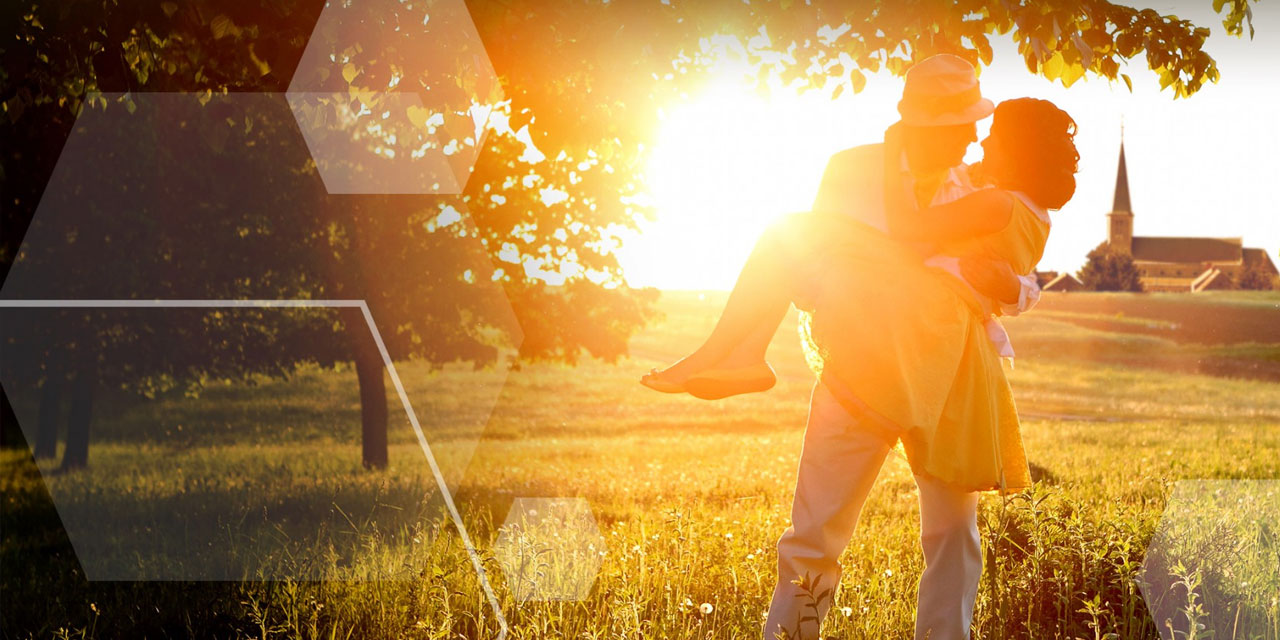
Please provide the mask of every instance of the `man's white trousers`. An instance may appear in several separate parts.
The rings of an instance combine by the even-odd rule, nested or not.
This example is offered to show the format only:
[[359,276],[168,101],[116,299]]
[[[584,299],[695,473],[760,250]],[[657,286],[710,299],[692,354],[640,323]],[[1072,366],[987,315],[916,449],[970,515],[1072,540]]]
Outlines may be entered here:
[[[862,429],[857,418],[848,413],[820,383],[813,391],[793,502],[791,524],[778,541],[778,578],[764,630],[764,639],[785,638],[819,639],[818,625],[839,595],[834,588],[822,602],[813,602],[795,582],[807,573],[811,581],[819,581],[814,596],[838,584],[842,572],[837,560],[851,540],[860,511],[891,447],[867,429]],[[977,522],[978,493],[958,491],[930,477],[916,476],[921,510],[921,541],[926,567],[919,582],[915,640],[967,640],[982,567],[981,547]]]

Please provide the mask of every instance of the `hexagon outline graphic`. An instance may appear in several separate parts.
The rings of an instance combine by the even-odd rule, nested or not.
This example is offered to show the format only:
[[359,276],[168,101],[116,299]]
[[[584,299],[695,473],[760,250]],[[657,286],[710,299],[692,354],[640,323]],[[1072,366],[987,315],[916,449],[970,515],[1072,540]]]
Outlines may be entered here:
[[580,497],[517,497],[512,504],[493,544],[492,551],[508,583],[507,587],[518,602],[543,601],[580,601],[586,598],[598,578],[607,544],[587,499]]
[[508,625],[489,581],[479,554],[469,535],[431,448],[368,306],[365,300],[291,300],[287,299],[267,300],[158,300],[108,299],[92,300],[26,299],[0,299],[0,308],[44,309],[59,308],[323,308],[358,308],[371,332],[401,402],[439,488],[450,516],[462,540],[490,606],[499,624],[498,640],[504,640],[508,632]]
[[1275,536],[1280,522],[1280,479],[1255,478],[1251,479],[1182,479],[1175,483],[1135,577],[1140,593],[1161,639],[1177,638],[1186,632],[1179,628],[1194,624],[1205,630],[1207,623],[1215,632],[1223,629],[1247,635],[1259,621],[1246,604],[1258,604],[1256,597],[1280,588],[1280,567],[1273,560],[1280,557],[1280,540]]
[[[464,0],[426,0],[416,6],[390,0],[331,0],[325,3],[284,94],[327,191],[331,194],[461,194],[478,159],[494,107],[502,101],[502,87]],[[359,85],[361,77],[375,81],[374,87]],[[414,24],[417,11],[423,12],[421,25]]]
[[[249,144],[226,145],[226,137],[204,134],[221,130],[224,117],[238,121],[233,127],[245,142],[261,142],[261,138],[250,139],[247,133],[269,131],[268,142],[284,142],[284,157],[271,148],[273,162],[282,157],[291,165],[310,163],[309,152],[296,127],[285,94],[277,92],[207,96],[178,92],[151,92],[143,94],[94,93],[91,100],[102,99],[103,108],[85,108],[78,115],[7,278],[0,285],[0,299],[184,299],[204,296],[203,284],[227,284],[230,279],[209,280],[201,270],[188,269],[171,282],[145,273],[124,291],[113,285],[120,280],[108,270],[88,268],[97,260],[132,261],[125,249],[153,251],[174,227],[184,226],[186,221],[226,217],[202,213],[218,207],[259,214],[273,221],[283,212],[260,205],[263,194],[284,194],[295,211],[317,204],[345,206],[342,197],[329,196],[314,170],[289,173],[299,181],[278,186],[264,182],[246,183],[246,159],[264,156]],[[443,268],[471,285],[467,300],[477,302],[480,317],[502,328],[517,347],[524,337],[500,283],[467,276],[492,273],[498,264],[479,244],[474,216],[464,201],[446,196],[427,196],[425,209],[431,234],[452,227],[439,235],[448,251],[431,251],[426,264],[432,269]],[[137,171],[154,172],[179,163],[134,160],[160,154],[131,154],[126,162],[101,151],[134,144],[189,153],[195,144],[203,153],[238,160],[225,178],[206,180],[212,173],[147,173],[139,180]],[[148,206],[160,232],[149,237],[121,235],[125,242],[110,241],[120,227],[109,215],[113,207],[134,207],[138,202]],[[467,451],[462,452],[459,465],[445,464],[445,478],[454,485],[465,469],[488,416],[476,410],[466,424]],[[227,291],[209,294],[210,299],[286,298],[274,292],[237,293]],[[504,381],[496,379],[473,406],[491,411]],[[53,276],[74,272],[50,260],[66,260],[69,255],[86,275],[73,280]],[[431,429],[433,406],[418,406],[418,419]],[[88,189],[97,205],[97,213],[84,206],[79,189]],[[74,221],[87,221],[98,233],[88,234],[75,229]],[[90,246],[77,248],[75,237],[95,236]],[[261,243],[242,254],[252,260],[263,247]],[[192,235],[181,230],[182,246],[190,248]],[[305,246],[304,242],[287,245],[276,240],[276,247]],[[154,139],[135,135],[161,131]],[[55,248],[45,255],[29,250]],[[237,190],[224,190],[225,184],[237,184]],[[175,265],[188,259],[179,252]],[[262,127],[263,123],[279,125],[275,130]],[[152,185],[165,185],[163,193]],[[295,197],[307,206],[296,206]],[[116,132],[104,139],[102,132]]]

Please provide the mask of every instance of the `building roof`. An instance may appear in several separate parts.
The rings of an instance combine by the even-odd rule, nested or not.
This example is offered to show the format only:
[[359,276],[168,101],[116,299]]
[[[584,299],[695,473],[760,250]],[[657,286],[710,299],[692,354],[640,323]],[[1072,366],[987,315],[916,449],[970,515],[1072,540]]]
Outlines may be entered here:
[[1123,139],[1121,141],[1115,191],[1112,211],[1132,212],[1131,206]]
[[1239,262],[1243,259],[1242,238],[1167,237],[1133,237],[1131,251],[1134,261],[1184,263],[1223,262]]
[[1051,270],[1044,271],[1040,270],[1036,270],[1034,273],[1038,284],[1042,287],[1049,282],[1059,276],[1059,271]]
[[1070,273],[1062,273],[1051,280],[1042,287],[1042,290],[1049,291],[1075,291],[1083,289],[1084,285]]
[[1248,267],[1256,267],[1274,275],[1280,273],[1268,254],[1265,249],[1257,248],[1244,248],[1242,257],[1244,264]]

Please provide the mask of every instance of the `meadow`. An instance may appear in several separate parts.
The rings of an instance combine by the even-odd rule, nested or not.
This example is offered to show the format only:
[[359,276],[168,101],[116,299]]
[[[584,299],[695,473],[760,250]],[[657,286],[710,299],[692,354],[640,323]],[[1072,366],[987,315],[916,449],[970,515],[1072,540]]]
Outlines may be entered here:
[[[354,371],[305,369],[289,380],[208,387],[199,397],[166,396],[145,403],[116,398],[104,405],[88,470],[62,475],[33,465],[25,452],[1,452],[0,636],[7,638],[491,638],[498,627],[413,432],[403,418],[393,419],[391,466],[382,472],[360,469],[358,442],[359,410]],[[1179,481],[1280,479],[1280,342],[1280,295],[1227,293],[1184,298],[1145,296],[1047,298],[1038,311],[1007,323],[1019,356],[1010,370],[1036,486],[1014,497],[983,496],[980,514],[986,566],[975,617],[974,638],[1149,639],[1168,626],[1182,638],[1280,640],[1280,483],[1194,485]],[[771,392],[712,402],[654,393],[636,384],[639,375],[692,349],[713,323],[724,294],[667,293],[660,303],[666,318],[632,340],[632,358],[616,364],[524,365],[507,373],[450,367],[438,372],[414,362],[397,363],[514,638],[749,638],[758,636],[774,580],[774,543],[786,526],[812,377],[802,357],[793,316],[781,328],[769,355],[781,379]],[[823,635],[850,639],[910,637],[920,558],[915,485],[905,460],[895,455],[885,464],[842,562],[846,569]],[[514,501],[527,497],[582,497],[594,516],[600,539],[562,532],[599,558],[599,573],[583,600],[524,601],[501,567],[494,543]],[[1177,519],[1160,524],[1171,498],[1207,486],[1208,499],[1174,506]],[[1189,333],[1207,318],[1249,331]],[[1144,576],[1159,595],[1149,608],[1141,593]],[[535,564],[534,574],[555,572],[550,559]]]

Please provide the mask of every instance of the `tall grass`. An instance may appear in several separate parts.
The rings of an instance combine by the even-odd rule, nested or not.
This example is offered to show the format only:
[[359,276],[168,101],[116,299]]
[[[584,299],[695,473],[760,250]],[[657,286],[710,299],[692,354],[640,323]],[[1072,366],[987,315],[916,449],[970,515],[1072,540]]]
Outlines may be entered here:
[[[391,467],[379,473],[361,470],[353,437],[358,419],[352,372],[304,372],[292,382],[220,389],[196,399],[166,398],[143,404],[121,403],[101,421],[90,470],[64,475],[43,474],[19,452],[0,452],[3,540],[0,544],[1,638],[484,638],[498,631],[462,542],[441,507],[432,477],[405,424],[396,422]],[[452,488],[515,638],[737,638],[758,636],[774,582],[774,542],[786,527],[810,381],[793,333],[782,333],[770,357],[782,376],[775,391],[714,403],[654,394],[634,383],[639,373],[689,347],[711,321],[715,303],[686,298],[670,302],[668,324],[636,339],[638,360],[623,366],[531,366],[512,373],[482,433],[449,416],[477,413],[462,371],[431,373],[404,363],[438,451],[458,480]],[[1280,396],[1274,383],[1216,378],[1114,364],[1082,364],[1077,353],[1021,359],[1012,373],[1036,484],[1012,498],[985,496],[980,506],[985,568],[975,619],[975,638],[1152,639],[1165,628],[1183,638],[1280,640],[1276,543],[1265,499],[1235,510],[1231,518],[1189,506],[1173,531],[1160,523],[1179,480],[1280,478]],[[893,456],[882,471],[842,562],[846,571],[837,589],[821,583],[815,594],[833,599],[824,634],[839,638],[909,638],[921,565],[915,485],[905,461]],[[507,581],[494,543],[516,497],[586,498],[604,542],[599,574],[583,601],[520,601],[525,586]],[[86,549],[123,576],[192,575],[232,550],[242,581],[97,582],[85,580]],[[156,505],[207,526],[172,546],[154,545],[141,555],[115,557],[109,530],[142,534],[169,521]],[[1165,584],[1153,616],[1143,596],[1141,567],[1152,539],[1175,541],[1158,547]],[[1020,350],[1052,353],[1075,334],[1028,322],[1013,337]],[[182,425],[183,437],[157,442],[137,439],[128,425]],[[96,540],[67,539],[77,509],[101,530]],[[1216,551],[1175,542],[1222,538],[1237,536]],[[1133,338],[1085,330],[1090,344]],[[217,547],[233,531],[235,544]]]

